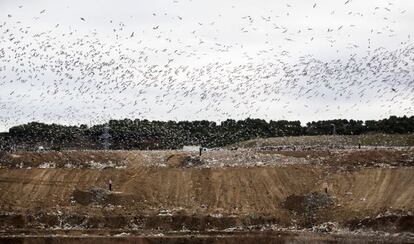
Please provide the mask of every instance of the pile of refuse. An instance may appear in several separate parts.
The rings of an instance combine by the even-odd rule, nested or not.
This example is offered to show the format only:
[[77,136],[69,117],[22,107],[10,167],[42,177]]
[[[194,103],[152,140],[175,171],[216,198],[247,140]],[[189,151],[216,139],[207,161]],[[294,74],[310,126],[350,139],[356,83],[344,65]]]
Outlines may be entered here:
[[292,212],[300,218],[301,218],[302,225],[311,227],[315,225],[319,220],[320,210],[324,209],[328,209],[334,205],[334,201],[332,197],[328,194],[317,192],[313,192],[303,195],[294,195],[288,196],[284,202],[284,207]]
[[165,160],[168,167],[178,168],[182,168],[191,167],[200,166],[203,164],[202,160],[198,157],[193,155],[179,154],[172,154],[167,157],[166,160]]

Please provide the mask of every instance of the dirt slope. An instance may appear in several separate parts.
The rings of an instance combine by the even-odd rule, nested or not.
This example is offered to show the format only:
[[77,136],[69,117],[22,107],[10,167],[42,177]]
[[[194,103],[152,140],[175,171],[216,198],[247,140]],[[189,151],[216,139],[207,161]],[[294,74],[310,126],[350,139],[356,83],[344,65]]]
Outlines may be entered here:
[[[351,171],[341,170],[328,164],[298,163],[256,167],[246,167],[242,166],[202,168],[198,167],[174,167],[158,166],[173,152],[119,152],[120,163],[125,164],[125,168],[108,167],[104,168],[67,168],[63,167],[45,168],[0,168],[0,210],[3,214],[4,219],[10,219],[10,213],[17,214],[56,213],[60,215],[95,216],[111,216],[108,225],[120,228],[129,224],[124,220],[109,224],[117,216],[154,216],[155,219],[145,220],[147,226],[157,227],[157,222],[166,223],[162,218],[182,218],[170,223],[181,222],[196,226],[195,220],[204,229],[204,217],[211,216],[209,221],[213,223],[217,218],[224,223],[217,224],[214,228],[228,227],[238,223],[257,223],[269,221],[284,226],[300,225],[304,223],[319,224],[326,222],[335,222],[346,225],[352,221],[361,220],[367,217],[374,218],[387,212],[409,214],[414,211],[414,168],[405,166],[391,167],[360,167]],[[297,203],[304,208],[293,211],[286,206],[287,199],[305,199],[312,197],[325,196],[325,187],[328,192],[327,196],[332,203],[323,209],[303,203]],[[93,191],[103,195],[93,200],[78,199],[87,197]],[[114,192],[108,192],[97,188],[107,189],[109,179],[113,182]],[[23,217],[21,221],[23,226],[32,220]],[[154,163],[154,167],[148,166],[149,161]],[[258,153],[255,160],[262,160]],[[226,152],[224,158],[228,158],[230,152]],[[81,218],[84,223],[86,217],[76,217]],[[219,152],[212,152],[216,157]],[[323,200],[319,197],[315,202]],[[99,190],[90,191],[95,188]]]

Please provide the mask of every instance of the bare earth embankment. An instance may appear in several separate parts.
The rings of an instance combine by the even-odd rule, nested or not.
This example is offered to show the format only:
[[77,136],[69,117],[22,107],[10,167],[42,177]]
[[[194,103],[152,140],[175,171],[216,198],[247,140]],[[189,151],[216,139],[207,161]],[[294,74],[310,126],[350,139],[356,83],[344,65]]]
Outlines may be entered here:
[[[199,157],[195,154],[173,151],[98,151],[30,152],[1,153],[0,158],[0,242],[15,243],[42,243],[50,236],[50,241],[92,243],[98,241],[104,243],[182,243],[188,241],[202,243],[253,243],[261,242],[284,243],[326,243],[346,243],[350,240],[360,243],[392,242],[414,242],[414,150],[409,148],[320,149],[315,150],[259,150],[253,149],[210,151]],[[106,190],[110,179],[113,185],[113,191]]]

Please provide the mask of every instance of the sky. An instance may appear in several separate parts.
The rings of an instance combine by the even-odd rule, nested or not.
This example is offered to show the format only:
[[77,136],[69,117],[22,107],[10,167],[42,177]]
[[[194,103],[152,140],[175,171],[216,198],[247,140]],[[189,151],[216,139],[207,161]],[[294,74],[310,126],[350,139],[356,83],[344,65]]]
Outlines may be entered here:
[[357,0],[294,0],[278,1],[254,0],[220,1],[176,0],[134,1],[130,0],[112,1],[92,0],[47,1],[0,0],[0,131],[5,131],[12,126],[33,121],[74,125],[104,123],[110,119],[189,120],[211,120],[219,122],[228,119],[262,118],[268,120],[299,120],[305,123],[309,121],[340,118],[365,120],[386,118],[391,115],[414,115],[414,8],[414,0],[367,1]]

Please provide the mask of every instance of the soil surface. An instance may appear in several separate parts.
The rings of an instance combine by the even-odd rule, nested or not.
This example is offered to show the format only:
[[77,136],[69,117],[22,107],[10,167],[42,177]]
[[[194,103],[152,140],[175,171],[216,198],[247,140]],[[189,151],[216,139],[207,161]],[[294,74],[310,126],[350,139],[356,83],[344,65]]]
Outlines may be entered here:
[[[352,238],[358,243],[393,242],[414,242],[414,150],[409,148],[365,149],[277,150],[220,150],[203,152],[201,157],[196,153],[187,153],[179,151],[77,151],[51,152],[4,152],[0,154],[0,242],[11,243],[44,243],[46,237],[54,236],[61,243],[73,241],[82,243],[107,242],[113,243],[109,236],[117,238],[115,242],[153,243],[157,242],[172,243],[198,242],[203,243],[235,243],[235,235],[244,243],[261,241],[277,243],[305,243],[308,239],[316,243],[339,243]],[[108,189],[111,180],[112,192]],[[92,239],[81,239],[86,235]]]

